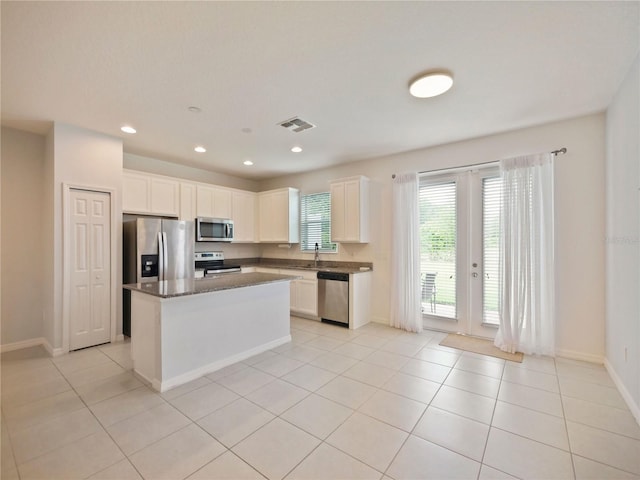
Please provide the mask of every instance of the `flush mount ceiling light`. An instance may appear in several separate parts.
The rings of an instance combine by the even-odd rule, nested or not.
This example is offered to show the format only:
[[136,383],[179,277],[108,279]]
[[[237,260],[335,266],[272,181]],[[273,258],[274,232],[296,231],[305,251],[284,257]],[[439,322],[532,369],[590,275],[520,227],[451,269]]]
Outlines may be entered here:
[[199,107],[195,106],[189,106],[188,109],[190,112],[195,113],[201,113],[202,110]]
[[291,148],[291,151],[294,153],[298,153],[302,152],[302,148],[299,146],[295,146]]
[[242,163],[247,166],[252,166],[253,164],[254,163],[250,160],[246,160]]
[[436,71],[423,74],[411,81],[409,88],[411,95],[418,98],[428,98],[437,96],[442,94],[449,90],[453,83],[453,78],[450,73],[443,71]]
[[205,153],[206,151],[206,149],[204,147],[199,145],[194,148],[194,151],[200,153]]
[[125,125],[121,127],[121,131],[125,133],[131,134],[135,134],[136,133],[136,129],[128,125]]

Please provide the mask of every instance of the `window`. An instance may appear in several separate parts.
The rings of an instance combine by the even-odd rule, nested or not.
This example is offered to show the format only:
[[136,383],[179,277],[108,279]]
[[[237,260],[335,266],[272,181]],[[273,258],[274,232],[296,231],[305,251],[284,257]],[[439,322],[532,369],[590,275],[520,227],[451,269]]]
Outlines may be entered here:
[[422,294],[422,313],[445,317],[456,318],[457,314],[456,283],[457,253],[457,185],[455,180],[441,180],[424,177],[420,181],[419,196],[420,224],[420,243],[421,259],[420,263]]
[[318,244],[320,252],[337,252],[337,244],[331,243],[330,239],[331,225],[331,200],[329,192],[318,193],[301,196],[301,223],[300,227],[301,239],[301,251],[314,251],[316,242]]

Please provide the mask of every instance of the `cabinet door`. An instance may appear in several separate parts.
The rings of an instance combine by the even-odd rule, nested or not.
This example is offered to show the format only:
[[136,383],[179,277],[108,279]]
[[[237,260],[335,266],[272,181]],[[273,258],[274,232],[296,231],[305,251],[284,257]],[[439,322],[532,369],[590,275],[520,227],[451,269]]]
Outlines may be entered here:
[[193,221],[197,215],[196,214],[196,184],[185,182],[180,182],[180,214],[179,216],[180,220],[186,220]]
[[234,221],[234,242],[251,242],[255,241],[255,225],[256,195],[250,192],[233,191],[232,196],[232,218]]
[[317,316],[317,280],[302,279],[291,283],[296,283],[296,310],[301,313],[314,316]]
[[270,194],[264,194],[259,196],[259,240],[263,242],[270,242],[275,240],[273,212],[275,210],[273,198],[273,194],[269,193]]
[[348,181],[344,183],[344,240],[349,241],[358,242],[360,239],[360,182],[356,180],[357,181]]
[[179,183],[174,180],[157,177],[151,177],[151,212],[154,214],[166,215],[178,217],[179,215]]
[[335,183],[330,185],[331,205],[331,240],[335,242],[343,241],[345,238],[345,183]]
[[212,210],[214,218],[230,219],[232,215],[232,194],[230,190],[219,188],[213,188],[212,197]]
[[201,217],[214,217],[213,207],[214,195],[214,190],[213,188],[201,185],[197,185],[196,190],[196,216]]
[[273,240],[276,241],[289,242],[289,200],[288,191],[283,191],[272,194],[270,218],[272,222],[272,228]]
[[128,213],[151,213],[150,196],[150,179],[147,175],[128,172],[123,172],[122,211]]

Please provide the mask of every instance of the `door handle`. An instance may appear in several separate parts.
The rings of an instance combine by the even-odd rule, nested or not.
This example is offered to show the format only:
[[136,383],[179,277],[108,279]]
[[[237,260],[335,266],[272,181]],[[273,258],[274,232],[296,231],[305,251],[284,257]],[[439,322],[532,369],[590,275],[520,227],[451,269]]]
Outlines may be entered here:
[[162,232],[163,242],[163,249],[164,265],[163,276],[163,280],[167,280],[166,275],[169,261],[168,258],[168,248],[166,232]]
[[163,281],[164,265],[164,258],[163,237],[162,232],[158,232],[158,254],[159,252],[158,259],[158,281]]
[[473,272],[472,275],[475,279],[476,278],[478,277],[478,273],[477,272]]

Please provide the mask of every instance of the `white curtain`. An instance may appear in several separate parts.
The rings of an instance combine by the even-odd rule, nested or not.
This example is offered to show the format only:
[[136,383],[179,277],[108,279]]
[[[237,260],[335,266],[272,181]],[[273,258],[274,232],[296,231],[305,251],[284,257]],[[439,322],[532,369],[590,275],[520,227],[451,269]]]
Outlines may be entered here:
[[420,277],[420,265],[418,193],[418,177],[416,173],[409,173],[396,175],[393,181],[392,230],[391,288],[391,326],[413,332],[422,332]]
[[500,325],[494,344],[504,351],[512,353],[518,351],[528,354],[555,355],[554,277],[553,154],[539,154],[505,160],[500,164],[502,180],[500,272]]

